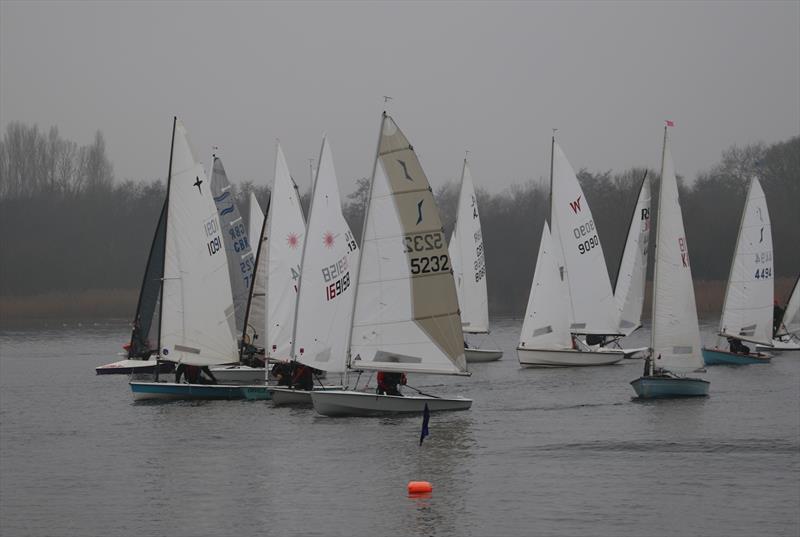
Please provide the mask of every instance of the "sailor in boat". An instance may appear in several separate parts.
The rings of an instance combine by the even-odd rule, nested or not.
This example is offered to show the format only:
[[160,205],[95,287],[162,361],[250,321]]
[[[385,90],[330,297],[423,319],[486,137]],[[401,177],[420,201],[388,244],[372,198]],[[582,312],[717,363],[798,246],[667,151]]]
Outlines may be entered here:
[[394,372],[387,372],[379,371],[377,375],[377,385],[376,393],[380,395],[387,395],[402,396],[399,390],[399,385],[406,385],[407,381],[405,373]]
[[288,363],[278,362],[272,367],[271,374],[277,381],[278,385],[288,387],[292,385],[292,365]]
[[296,363],[294,373],[291,380],[291,386],[296,389],[310,391],[313,389],[313,369],[303,364]]
[[[265,367],[265,359],[264,350],[251,343],[250,335],[246,334],[240,342],[242,352],[241,353],[241,363],[250,367],[259,368]],[[258,334],[253,334],[253,341],[258,338]]]
[[738,339],[732,337],[728,337],[727,340],[729,344],[730,352],[738,354],[750,354],[750,348],[742,343],[742,341]]
[[181,377],[185,378],[188,384],[217,384],[217,380],[207,365],[202,367],[186,364],[179,364],[175,373],[175,383],[177,384],[181,382]]

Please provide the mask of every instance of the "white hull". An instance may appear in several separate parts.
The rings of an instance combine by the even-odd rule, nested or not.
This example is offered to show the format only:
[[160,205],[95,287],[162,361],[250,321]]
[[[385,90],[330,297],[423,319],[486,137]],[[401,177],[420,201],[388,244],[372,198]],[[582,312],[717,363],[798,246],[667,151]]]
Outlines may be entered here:
[[567,349],[563,350],[541,349],[530,349],[517,347],[517,353],[520,364],[526,367],[570,367],[591,366],[612,365],[622,360],[625,355],[622,350],[607,350],[592,352]]
[[465,348],[466,361],[469,363],[478,363],[495,361],[500,359],[503,355],[503,351],[498,349],[493,350],[491,349],[487,349]]
[[209,369],[220,384],[246,384],[251,385],[264,383],[266,373],[264,368],[254,368],[243,365],[234,365],[230,366],[214,366]]
[[[311,391],[304,390],[300,390],[284,387],[270,387],[267,388],[271,395],[271,399],[274,405],[279,406],[299,406],[301,405],[312,406]],[[344,387],[340,385],[336,386],[315,386],[313,391],[336,390],[342,390]]]
[[624,359],[642,359],[646,357],[649,352],[649,347],[641,347],[639,348],[624,348],[620,349],[624,354]]
[[322,415],[334,417],[347,416],[372,416],[390,414],[401,414],[405,413],[422,414],[426,403],[430,411],[465,410],[471,408],[472,400],[460,397],[450,398],[415,395],[406,397],[384,395],[346,390],[312,391],[311,396],[315,410]]
[[773,339],[773,346],[768,346],[756,345],[756,351],[768,351],[774,354],[777,353],[783,353],[795,351],[800,351],[800,341],[793,338],[791,339]]

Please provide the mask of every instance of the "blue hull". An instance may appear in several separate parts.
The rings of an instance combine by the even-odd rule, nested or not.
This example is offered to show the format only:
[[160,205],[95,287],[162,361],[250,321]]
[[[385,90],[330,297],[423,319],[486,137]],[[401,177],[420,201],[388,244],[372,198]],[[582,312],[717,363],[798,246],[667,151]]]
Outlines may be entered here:
[[215,385],[183,384],[156,382],[132,382],[130,384],[135,400],[223,400],[244,399],[245,395],[240,386],[232,385]]
[[270,400],[272,396],[271,392],[268,390],[266,385],[259,385],[257,386],[241,386],[240,388],[243,394],[244,398],[251,400]]
[[703,348],[702,351],[705,365],[740,365],[761,364],[770,362],[770,356],[763,354],[739,354],[733,353],[719,349],[711,349]]
[[701,379],[687,378],[657,377],[641,377],[631,383],[639,398],[645,399],[660,398],[683,397],[708,396],[710,382]]

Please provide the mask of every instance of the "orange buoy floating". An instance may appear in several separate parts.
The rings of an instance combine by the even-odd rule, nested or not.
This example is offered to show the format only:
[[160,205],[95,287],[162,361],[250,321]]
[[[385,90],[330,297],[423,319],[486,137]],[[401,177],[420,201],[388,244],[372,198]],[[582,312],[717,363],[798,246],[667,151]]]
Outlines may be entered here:
[[409,494],[423,494],[432,492],[432,486],[430,482],[424,481],[409,481],[407,488]]

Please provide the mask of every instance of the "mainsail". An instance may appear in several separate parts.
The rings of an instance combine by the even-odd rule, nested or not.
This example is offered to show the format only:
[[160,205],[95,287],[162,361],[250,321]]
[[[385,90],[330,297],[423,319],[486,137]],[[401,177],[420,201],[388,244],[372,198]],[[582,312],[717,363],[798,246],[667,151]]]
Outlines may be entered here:
[[769,214],[765,196],[758,180],[754,177],[750,183],[741,221],[727,286],[719,332],[721,336],[740,339],[768,345],[772,343],[773,298],[774,292],[773,254],[771,228]]
[[261,235],[264,219],[264,214],[255,195],[251,190],[249,198],[249,210],[248,233],[251,243],[251,247],[254,254],[257,248],[253,241]]
[[148,358],[153,351],[158,351],[159,304],[164,264],[164,252],[166,232],[166,219],[167,201],[163,205],[154,235],[138,300],[137,309],[134,319],[130,345],[128,349],[128,358]]
[[441,222],[430,186],[412,146],[392,119],[384,113],[382,119],[376,161],[374,167],[362,241],[361,257],[350,344],[350,368],[395,371],[452,374],[464,373],[466,369],[463,335],[454,281]]
[[251,191],[249,203],[249,223],[251,246],[255,257],[250,298],[245,318],[246,326],[244,330],[245,342],[258,347],[262,346],[265,332],[266,288],[265,259],[267,255],[268,242],[264,233],[265,229],[265,219],[255,195]]
[[796,280],[782,319],[781,325],[778,329],[778,335],[795,334],[800,333],[800,305],[800,287],[797,282],[800,282],[800,275]]
[[263,342],[265,346],[267,358],[287,361],[290,356],[297,290],[300,276],[302,251],[306,233],[306,228],[297,188],[289,173],[288,166],[279,143],[276,158],[274,183],[263,238],[267,241],[262,247],[266,247],[266,255],[260,255],[257,271],[266,275],[266,310]]
[[620,264],[614,289],[614,296],[616,305],[619,312],[619,332],[627,336],[640,327],[644,300],[650,229],[650,204],[651,200],[650,183],[645,173],[637,201],[631,220],[623,254]]
[[461,187],[458,204],[456,224],[450,241],[449,250],[452,262],[461,314],[462,328],[465,333],[488,333],[489,329],[487,284],[482,233],[474,185],[466,158],[463,165]]
[[233,195],[231,186],[220,158],[214,155],[211,182],[211,191],[218,213],[228,264],[235,316],[235,337],[241,337],[254,266],[254,257],[251,247],[247,230]]
[[559,145],[553,140],[553,159],[551,193],[551,228],[553,239],[560,248],[556,248],[556,261],[569,290],[570,310],[570,329],[573,333],[610,335],[618,333],[618,317],[602,248],[590,208],[571,165]]
[[556,262],[554,247],[547,222],[545,222],[543,229],[533,278],[519,342],[519,348],[554,349],[570,349],[572,343],[569,328],[568,307],[564,299],[565,284],[561,280]]
[[342,213],[339,190],[330,145],[325,137],[322,146],[309,214],[307,230],[302,261],[292,352],[293,359],[317,369],[333,372],[344,372],[349,330],[351,325],[358,263],[358,246]]
[[669,143],[667,129],[665,126],[656,241],[651,345],[656,367],[677,373],[685,373],[703,368],[701,345],[688,249],[684,229],[676,179]]
[[162,288],[160,345],[161,359],[195,365],[209,365],[237,361],[236,341],[233,335],[234,311],[229,276],[220,223],[203,168],[195,159],[184,126],[176,118],[175,123],[168,188],[164,280]]

